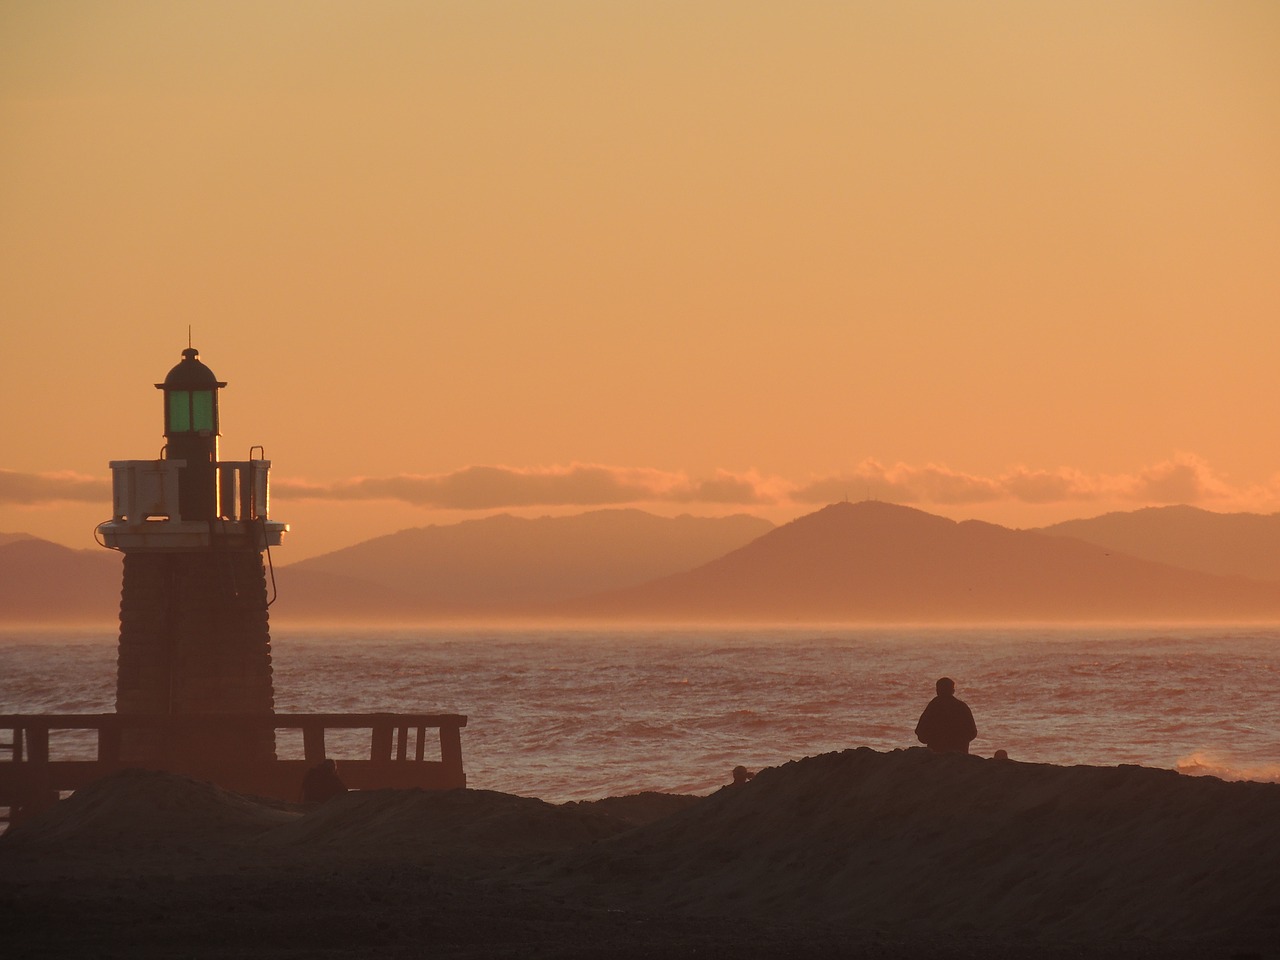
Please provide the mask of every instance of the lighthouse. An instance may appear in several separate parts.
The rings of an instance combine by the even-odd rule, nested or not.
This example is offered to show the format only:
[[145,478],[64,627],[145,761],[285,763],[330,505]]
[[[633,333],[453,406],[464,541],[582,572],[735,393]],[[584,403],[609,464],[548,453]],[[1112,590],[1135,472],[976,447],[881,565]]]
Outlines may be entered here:
[[289,526],[268,518],[268,462],[254,446],[248,460],[224,461],[219,459],[219,392],[226,386],[190,347],[156,388],[162,393],[164,446],[159,460],[112,460],[113,517],[96,528],[103,544],[124,553],[117,672],[116,713],[138,717],[183,719],[168,728],[160,721],[131,732],[121,747],[124,759],[147,762],[194,759],[208,763],[274,760],[274,733],[269,724],[237,724],[232,718],[270,717],[274,706],[268,609],[273,599],[270,547],[279,545]]
[[[296,801],[308,771],[331,758],[328,730],[365,731],[368,755],[342,758],[343,778],[351,788],[450,790],[466,787],[460,733],[469,718],[459,714],[368,712],[347,714],[275,713],[268,612],[275,594],[271,547],[279,545],[289,526],[268,517],[269,467],[260,446],[250,447],[247,460],[220,460],[219,391],[226,387],[189,347],[161,383],[164,443],[159,460],[112,460],[113,515],[95,529],[100,543],[123,554],[115,714],[0,714],[0,821],[6,808],[11,822],[57,803],[60,795],[118,771],[139,767],[192,776],[256,796]],[[96,739],[95,759],[57,757],[50,731],[81,730]],[[281,742],[282,757],[276,751],[276,730],[293,733]]]

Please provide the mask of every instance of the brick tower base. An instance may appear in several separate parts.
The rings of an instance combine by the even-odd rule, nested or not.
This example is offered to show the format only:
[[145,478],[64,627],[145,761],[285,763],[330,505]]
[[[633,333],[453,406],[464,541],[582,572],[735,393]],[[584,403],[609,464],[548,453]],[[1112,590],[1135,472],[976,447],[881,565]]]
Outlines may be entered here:
[[[254,549],[212,549],[196,552],[125,552],[121,600],[116,713],[154,716],[271,715],[274,703],[265,570],[261,554]],[[125,759],[143,761],[270,760],[275,758],[274,733],[238,730],[214,722],[201,728],[166,734],[161,731],[130,731],[123,744]]]

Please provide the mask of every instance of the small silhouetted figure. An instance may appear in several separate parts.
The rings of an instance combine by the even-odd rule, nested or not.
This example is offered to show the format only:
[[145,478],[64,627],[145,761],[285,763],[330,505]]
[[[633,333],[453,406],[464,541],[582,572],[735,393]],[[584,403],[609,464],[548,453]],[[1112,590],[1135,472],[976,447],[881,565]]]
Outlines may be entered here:
[[936,681],[937,696],[926,706],[915,729],[916,737],[934,752],[968,753],[970,743],[978,734],[970,708],[954,696],[955,684],[950,678],[944,677]]
[[734,768],[732,772],[733,780],[733,785],[743,785],[752,779],[756,775],[743,766],[739,765]]
[[303,803],[316,803],[323,802],[333,796],[347,792],[347,787],[337,772],[337,765],[335,760],[327,758],[306,772],[303,783],[302,796]]

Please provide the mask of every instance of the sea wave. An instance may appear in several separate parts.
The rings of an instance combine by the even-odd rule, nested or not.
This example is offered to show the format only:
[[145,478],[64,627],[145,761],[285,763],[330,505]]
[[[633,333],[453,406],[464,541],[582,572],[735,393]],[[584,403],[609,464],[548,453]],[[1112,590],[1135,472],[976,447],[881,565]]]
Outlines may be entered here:
[[1176,766],[1177,772],[1191,776],[1210,776],[1229,781],[1250,781],[1274,783],[1280,783],[1280,763],[1266,764],[1241,763],[1232,759],[1205,752],[1196,752],[1178,759]]
[[[864,630],[650,631],[365,631],[360,635],[274,629],[275,709],[279,712],[433,712],[466,714],[463,750],[469,785],[554,800],[589,799],[646,790],[706,792],[725,784],[738,763],[756,769],[854,746],[889,751],[917,745],[912,730],[940,675],[952,676],[974,712],[980,733],[972,752],[988,757],[1001,748],[1016,760],[1071,765],[1136,764],[1235,779],[1280,781],[1274,733],[1280,726],[1280,700],[1272,696],[1280,655],[1280,631],[1012,630]],[[68,634],[32,643],[29,635],[0,633],[0,713],[111,712],[115,708],[114,638]],[[368,755],[368,736],[334,733],[329,749],[339,759]],[[282,733],[281,755],[302,749]]]

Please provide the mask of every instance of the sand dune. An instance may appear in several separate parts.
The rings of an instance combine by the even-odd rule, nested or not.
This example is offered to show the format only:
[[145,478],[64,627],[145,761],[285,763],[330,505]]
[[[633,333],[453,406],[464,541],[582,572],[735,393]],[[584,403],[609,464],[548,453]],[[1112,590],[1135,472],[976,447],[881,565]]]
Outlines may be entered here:
[[616,904],[641,904],[646,910],[796,916],[891,928],[928,925],[955,932],[991,930],[1104,940],[1225,935],[1247,927],[1280,930],[1280,789],[1271,784],[1231,783],[1138,767],[1060,767],[931,754],[921,749],[882,754],[865,749],[811,758],[766,771],[745,787],[727,788],[698,806],[590,849],[569,852],[543,873],[559,894],[597,892]]
[[[393,956],[425,925],[434,931],[434,956],[517,956],[540,937],[565,956],[689,955],[713,942],[736,956],[840,955],[851,942],[872,956],[1033,955],[1262,955],[1280,940],[1280,785],[1221,781],[1135,767],[1060,767],[904,750],[881,754],[864,748],[794,761],[705,798],[653,794],[561,805],[489,791],[351,793],[315,808],[261,802],[167,774],[129,772],[98,782],[0,839],[0,901],[14,917],[77,916],[48,942],[66,944],[66,956],[100,940],[103,915],[150,917],[149,925],[116,924],[117,946],[135,956],[164,956],[163,945],[217,929],[212,943],[243,956],[294,955],[263,943],[264,931],[289,931],[289,946],[327,930],[316,946],[342,944],[344,956]],[[242,938],[218,925],[219,912],[252,901],[255,913]],[[18,937],[49,937],[49,930],[17,922]],[[341,936],[318,916],[345,918]],[[374,931],[366,944],[352,930]]]
[[[473,865],[480,858],[504,859],[531,854],[556,853],[623,832],[639,822],[648,822],[680,806],[696,802],[697,798],[654,794],[589,803],[554,805],[538,799],[480,790],[430,792],[395,790],[348,793],[289,824],[263,834],[262,842],[276,848],[315,844],[350,854],[391,858],[411,853],[426,856],[450,855]],[[610,809],[623,799],[630,801],[629,817]],[[653,812],[647,816],[642,812],[646,806]]]

